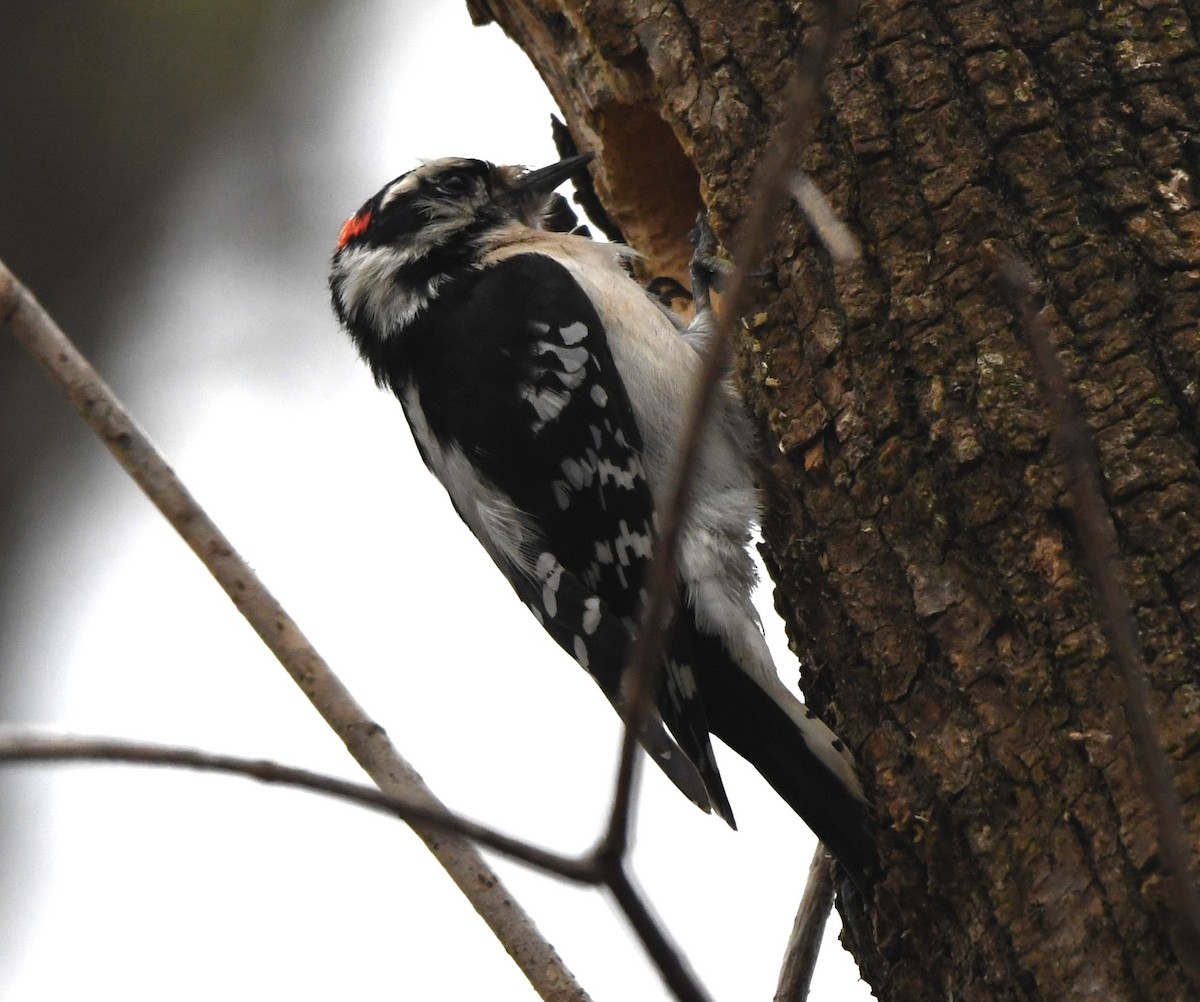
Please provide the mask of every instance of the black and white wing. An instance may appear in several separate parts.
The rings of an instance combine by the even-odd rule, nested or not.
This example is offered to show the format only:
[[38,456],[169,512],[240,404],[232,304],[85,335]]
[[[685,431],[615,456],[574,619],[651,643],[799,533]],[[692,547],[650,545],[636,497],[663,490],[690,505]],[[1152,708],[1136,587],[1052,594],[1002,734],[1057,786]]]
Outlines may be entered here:
[[[655,517],[653,496],[642,465],[642,439],[600,320],[590,301],[563,266],[543,254],[517,254],[439,290],[438,303],[384,350],[388,380],[401,400],[426,463],[445,485],[457,509],[546,631],[594,677],[608,698],[621,710],[621,676],[629,657],[652,548]],[[641,736],[642,743],[683,792],[705,809],[713,807],[732,824],[732,816],[710,744],[706,711],[697,686],[690,623],[678,618],[672,626],[658,708],[683,757],[658,726]]]

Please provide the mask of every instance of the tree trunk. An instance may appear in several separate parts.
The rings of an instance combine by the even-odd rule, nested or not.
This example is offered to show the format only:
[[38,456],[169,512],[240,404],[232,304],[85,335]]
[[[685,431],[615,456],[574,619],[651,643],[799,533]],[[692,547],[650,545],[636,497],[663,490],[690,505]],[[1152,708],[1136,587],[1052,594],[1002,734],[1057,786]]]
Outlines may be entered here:
[[[1199,2],[1113,0],[1074,7],[1055,0],[881,0],[863,5],[826,82],[821,118],[803,165],[864,246],[860,264],[835,267],[796,210],[780,221],[763,282],[740,349],[741,375],[772,460],[765,548],[810,702],[855,750],[880,823],[884,876],[875,901],[842,901],[850,947],[882,1000],[1179,999],[1199,997],[1177,961],[1154,820],[1070,517],[1064,472],[1030,355],[981,247],[996,240],[1030,262],[1045,294],[1050,335],[1096,441],[1165,749],[1175,774],[1191,846],[1200,834],[1200,694],[1196,679],[1200,626],[1200,211]],[[578,148],[597,153],[597,190],[607,211],[657,274],[683,275],[687,231],[702,201],[726,239],[747,203],[747,182],[768,138],[814,8],[768,2],[603,0],[473,0],[476,20],[495,19],[527,51],[562,108]]]

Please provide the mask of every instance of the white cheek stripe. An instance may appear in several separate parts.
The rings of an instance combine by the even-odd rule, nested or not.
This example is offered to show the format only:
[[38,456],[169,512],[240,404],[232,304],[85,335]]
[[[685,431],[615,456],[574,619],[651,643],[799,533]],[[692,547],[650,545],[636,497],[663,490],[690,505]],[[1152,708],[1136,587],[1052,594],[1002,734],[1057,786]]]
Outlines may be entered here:
[[395,183],[387,192],[380,201],[380,209],[384,208],[397,197],[407,192],[415,190],[419,186],[421,177],[418,169],[407,174]]
[[420,286],[402,287],[395,280],[396,272],[427,254],[432,245],[421,243],[402,247],[356,247],[344,252],[338,261],[337,288],[343,306],[348,313],[363,312],[385,339],[394,335],[413,321],[436,297],[449,275],[435,274]]

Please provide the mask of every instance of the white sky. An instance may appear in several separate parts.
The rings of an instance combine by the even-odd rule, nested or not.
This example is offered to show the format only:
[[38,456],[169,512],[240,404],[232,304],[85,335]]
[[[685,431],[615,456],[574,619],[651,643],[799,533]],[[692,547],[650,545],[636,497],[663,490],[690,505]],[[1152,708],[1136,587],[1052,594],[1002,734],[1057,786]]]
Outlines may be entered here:
[[[325,286],[327,259],[341,221],[383,183],[425,157],[464,155],[539,166],[556,158],[549,137],[550,99],[521,52],[496,29],[473,29],[461,4],[429,3],[414,11],[381,2],[347,6],[306,50],[286,39],[262,75],[278,88],[212,143],[179,183],[161,250],[144,289],[131,293],[120,325],[124,350],[106,363],[105,374],[171,462],[347,683],[444,800],[462,812],[557,849],[580,852],[593,842],[608,804],[618,738],[615,716],[592,682],[542,633],[474,542],[418,459],[398,404],[376,389],[331,317]],[[20,839],[26,894],[16,935],[0,946],[0,997],[7,1000],[314,999],[367,996],[430,1000],[533,1000],[531,988],[417,841],[394,822],[308,795],[224,778],[94,766],[27,770],[21,784],[33,806]],[[30,507],[63,516],[26,536],[24,624],[9,647],[28,683],[26,720],[59,730],[126,736],[270,758],[358,778],[358,769],[184,546],[99,448],[90,477],[41,483]],[[814,839],[748,766],[721,748],[721,761],[741,832],[699,813],[653,770],[645,770],[634,869],[655,907],[717,1000],[770,999]],[[503,877],[595,1000],[668,998],[621,919],[603,897],[499,862]],[[849,1001],[871,997],[831,934],[820,964],[814,997]],[[791,665],[778,624],[772,623],[778,660]]]

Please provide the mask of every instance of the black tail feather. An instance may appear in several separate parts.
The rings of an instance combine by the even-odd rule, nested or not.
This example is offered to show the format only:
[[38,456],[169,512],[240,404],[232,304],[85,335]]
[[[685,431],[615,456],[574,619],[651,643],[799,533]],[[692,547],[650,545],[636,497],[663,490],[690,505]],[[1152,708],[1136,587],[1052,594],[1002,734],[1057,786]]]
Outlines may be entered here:
[[696,641],[701,685],[711,731],[753,765],[821,840],[860,889],[866,894],[878,869],[873,820],[866,803],[847,788],[842,780],[809,748],[793,719],[751,678],[733,663],[720,639],[700,632]]

